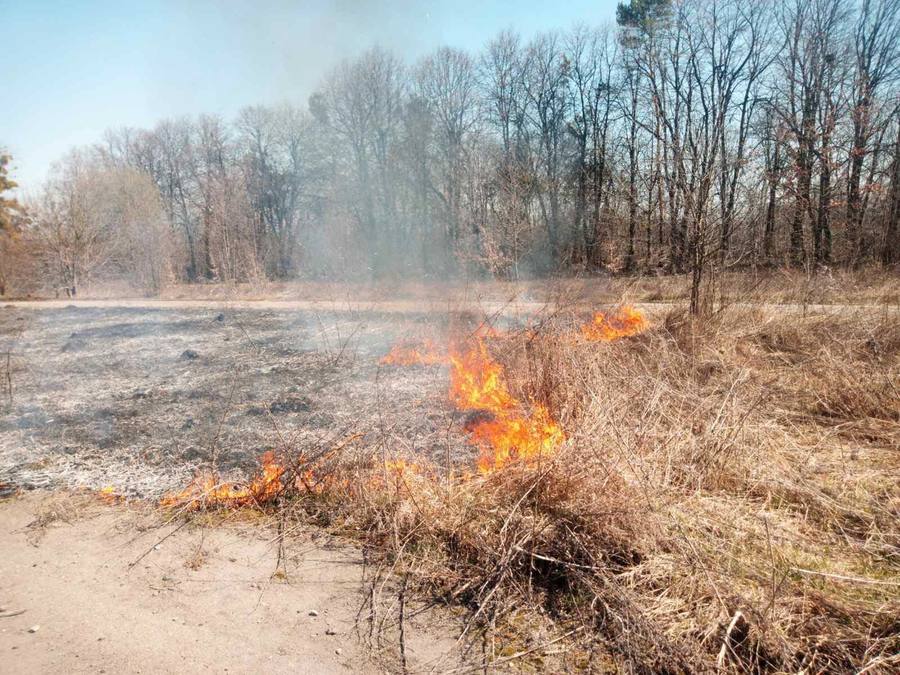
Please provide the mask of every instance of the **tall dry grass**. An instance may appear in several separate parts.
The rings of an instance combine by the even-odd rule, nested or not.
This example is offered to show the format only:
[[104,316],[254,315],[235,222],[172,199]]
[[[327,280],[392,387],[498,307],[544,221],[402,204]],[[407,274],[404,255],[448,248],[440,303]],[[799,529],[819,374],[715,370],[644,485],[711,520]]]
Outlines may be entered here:
[[534,329],[490,343],[495,357],[503,363],[514,395],[547,404],[569,437],[560,450],[531,466],[513,466],[486,476],[465,476],[462,467],[384,464],[380,455],[326,454],[292,469],[299,474],[311,469],[316,478],[293,489],[286,509],[360,539],[387,571],[421,594],[468,608],[469,635],[486,630],[486,660],[500,665],[555,650],[553,668],[606,672],[896,672],[900,665],[900,326],[897,313],[866,310],[817,313],[729,308],[701,322],[673,310],[642,335],[610,343],[589,343],[575,337],[580,317],[557,314]]
[[895,313],[846,312],[814,315],[731,309],[701,323],[671,311],[656,328],[637,338],[604,344],[571,339],[578,319],[559,318],[540,332],[501,342],[498,353],[518,394],[548,403],[568,432],[569,442],[541,466],[517,469],[454,485],[406,474],[386,500],[366,505],[360,529],[434,591],[464,602],[491,624],[523,607],[539,608],[567,627],[580,629],[570,666],[620,667],[643,672],[678,672],[714,669],[779,672],[887,672],[900,667],[900,400],[900,321]]
[[518,357],[531,368],[513,367],[510,372],[534,372],[541,387],[534,393],[550,398],[573,434],[565,453],[590,457],[621,478],[633,493],[632,516],[653,538],[641,561],[624,575],[647,615],[655,617],[657,629],[693,654],[705,654],[706,665],[748,670],[807,672],[895,669],[900,640],[900,395],[900,321],[897,314],[859,311],[811,315],[732,309],[699,323],[673,311],[658,328],[637,339],[604,345],[537,342]]

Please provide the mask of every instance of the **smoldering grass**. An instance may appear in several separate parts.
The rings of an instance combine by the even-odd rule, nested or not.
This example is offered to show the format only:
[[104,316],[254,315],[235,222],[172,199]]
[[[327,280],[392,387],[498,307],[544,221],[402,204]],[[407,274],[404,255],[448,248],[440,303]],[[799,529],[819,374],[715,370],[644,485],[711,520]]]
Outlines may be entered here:
[[[674,310],[656,318],[652,330],[612,343],[590,343],[571,337],[580,317],[557,314],[538,328],[511,334],[490,344],[517,397],[546,404],[569,437],[558,451],[528,466],[516,463],[483,477],[462,465],[438,467],[415,455],[384,462],[382,453],[358,444],[310,456],[295,467],[275,505],[258,505],[292,522],[315,522],[359,541],[383,573],[403,580],[404,590],[467,609],[466,636],[485,630],[494,636],[485,659],[500,663],[511,654],[537,654],[542,640],[529,632],[549,623],[566,642],[563,667],[658,672],[719,671],[744,672],[887,672],[900,646],[900,500],[896,382],[900,373],[900,329],[895,315],[852,311],[808,313],[729,307],[701,321]],[[496,636],[523,641],[515,650],[496,646]]]

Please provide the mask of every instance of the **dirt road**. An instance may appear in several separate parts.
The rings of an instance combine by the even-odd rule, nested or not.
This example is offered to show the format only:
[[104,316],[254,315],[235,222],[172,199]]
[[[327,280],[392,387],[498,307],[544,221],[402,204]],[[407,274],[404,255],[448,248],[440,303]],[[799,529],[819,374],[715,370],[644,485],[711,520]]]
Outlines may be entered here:
[[[466,311],[482,313],[488,316],[501,315],[512,317],[537,316],[554,308],[554,301],[545,302],[518,298],[503,300],[491,299],[428,298],[397,300],[371,299],[356,299],[349,297],[342,299],[179,299],[94,299],[11,301],[2,305],[10,309],[55,310],[76,308],[169,310],[178,311],[201,310],[266,310],[290,312],[361,313],[424,315]],[[822,313],[839,311],[900,312],[900,304],[860,304],[734,303],[736,307],[761,309],[774,312],[795,312]],[[660,315],[677,306],[685,306],[685,303],[659,302],[638,302],[631,305],[651,315]],[[575,297],[566,307],[575,311],[591,312],[609,305]]]
[[[160,514],[143,507],[101,504],[95,496],[69,496],[35,492],[0,502],[0,673],[167,673],[224,672],[369,673],[400,670],[396,624],[381,634],[382,642],[363,643],[368,630],[367,611],[356,617],[366,597],[360,553],[318,531],[297,532],[287,540],[283,565],[276,569],[276,549],[270,529],[250,522],[184,528],[155,546],[173,527],[159,528]],[[409,668],[442,670],[456,666],[454,625],[446,613],[431,610],[407,621],[405,638]]]

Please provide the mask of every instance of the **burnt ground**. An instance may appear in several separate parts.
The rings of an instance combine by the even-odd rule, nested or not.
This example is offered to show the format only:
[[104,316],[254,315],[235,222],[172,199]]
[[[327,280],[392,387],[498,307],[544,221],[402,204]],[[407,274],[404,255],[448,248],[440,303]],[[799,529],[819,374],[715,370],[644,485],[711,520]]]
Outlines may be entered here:
[[223,476],[238,477],[252,470],[260,453],[272,449],[316,451],[361,433],[353,447],[372,454],[427,455],[468,463],[474,457],[459,420],[447,402],[447,368],[442,366],[389,367],[378,364],[395,340],[425,335],[446,336],[447,316],[273,309],[96,307],[24,308],[8,305],[0,309],[0,482],[28,488],[112,488],[129,497],[154,498],[185,485],[196,471],[215,462]]

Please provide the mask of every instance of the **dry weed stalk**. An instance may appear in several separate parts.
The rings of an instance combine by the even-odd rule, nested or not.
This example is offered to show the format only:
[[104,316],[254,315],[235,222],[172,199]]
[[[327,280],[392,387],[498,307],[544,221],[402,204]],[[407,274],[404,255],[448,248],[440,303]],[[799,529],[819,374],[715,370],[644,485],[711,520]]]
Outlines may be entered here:
[[[522,616],[548,616],[572,644],[564,665],[574,669],[622,668],[636,672],[732,671],[737,672],[889,672],[900,648],[900,490],[898,483],[900,411],[900,326],[894,314],[855,313],[803,315],[735,308],[723,310],[702,324],[673,311],[650,332],[614,343],[591,343],[571,338],[576,321],[557,315],[537,329],[503,341],[495,357],[503,362],[515,395],[547,405],[566,431],[567,440],[558,453],[530,466],[513,463],[485,477],[429,466],[339,450],[287,466],[278,500],[294,517],[313,520],[364,541],[368,555],[403,580],[403,600],[408,589],[469,607],[470,626],[522,628]],[[486,658],[500,664],[515,654],[533,654],[535,646],[489,652]],[[370,614],[374,625],[377,602],[374,583]]]

